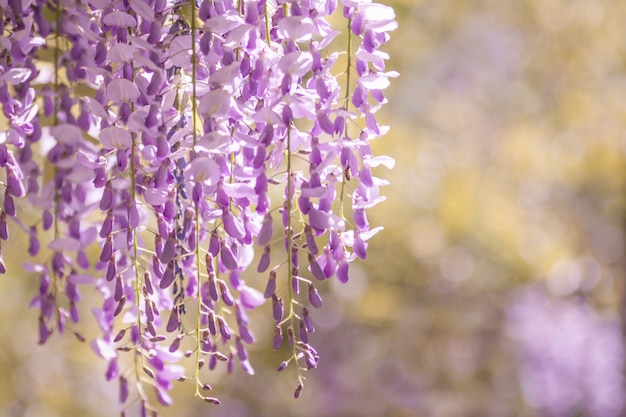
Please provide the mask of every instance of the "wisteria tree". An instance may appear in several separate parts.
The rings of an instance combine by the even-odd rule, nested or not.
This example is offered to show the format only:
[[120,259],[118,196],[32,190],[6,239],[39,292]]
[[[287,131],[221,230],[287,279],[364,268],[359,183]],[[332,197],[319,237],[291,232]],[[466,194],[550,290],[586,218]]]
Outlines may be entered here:
[[[0,262],[0,273],[23,267],[40,281],[31,304],[39,313],[39,343],[68,330],[82,340],[78,305],[82,287],[91,286],[102,296],[100,305],[90,306],[102,335],[89,343],[97,355],[107,362],[106,379],[118,382],[123,416],[132,402],[139,403],[140,414],[157,413],[157,404],[172,405],[169,393],[175,380],[195,380],[195,395],[211,404],[220,401],[208,395],[202,374],[219,366],[255,373],[245,347],[255,342],[247,312],[269,300],[275,323],[274,350],[288,342],[291,352],[277,369],[296,369],[295,398],[303,391],[304,371],[318,366],[319,355],[310,342],[314,327],[311,310],[323,306],[317,286],[329,278],[348,282],[350,262],[366,257],[367,241],[382,227],[370,227],[365,210],[384,200],[378,189],[386,183],[371,172],[377,166],[393,167],[392,158],[372,155],[370,141],[384,135],[388,128],[377,123],[376,112],[385,102],[383,92],[396,72],[385,72],[386,53],[379,50],[396,26],[393,9],[367,0],[199,0],[195,3],[173,0],[0,0],[0,102],[4,127],[0,131],[0,166],[3,172],[0,238],[4,247],[11,233],[26,233],[30,262]],[[246,278],[251,269],[268,277],[261,285]],[[184,357],[196,364],[192,375],[185,375]]]

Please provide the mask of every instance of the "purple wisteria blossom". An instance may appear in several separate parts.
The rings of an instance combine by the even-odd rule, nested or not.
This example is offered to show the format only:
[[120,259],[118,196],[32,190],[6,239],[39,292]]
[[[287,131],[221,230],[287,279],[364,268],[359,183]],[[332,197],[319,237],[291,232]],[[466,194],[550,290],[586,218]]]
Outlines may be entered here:
[[[30,305],[39,309],[39,343],[70,326],[78,338],[80,287],[93,286],[101,296],[101,304],[91,308],[101,332],[90,346],[107,364],[106,379],[119,381],[121,404],[139,404],[141,414],[157,411],[150,398],[169,406],[173,381],[186,379],[181,359],[195,357],[195,395],[212,404],[220,401],[204,394],[203,373],[223,362],[230,373],[237,365],[250,374],[254,373],[246,347],[255,342],[247,312],[271,299],[275,324],[274,349],[288,342],[292,352],[279,368],[294,367],[297,372],[296,398],[304,391],[303,371],[317,366],[320,359],[310,341],[314,328],[309,307],[323,307],[322,291],[317,288],[327,279],[349,280],[349,264],[357,258],[366,259],[368,240],[383,228],[370,226],[366,210],[384,200],[379,188],[387,183],[373,174],[376,166],[394,167],[391,157],[372,156],[370,142],[389,130],[377,122],[376,113],[385,102],[383,91],[397,73],[385,69],[386,54],[380,50],[396,27],[393,9],[370,1],[334,0],[206,0],[193,2],[169,0],[88,0],[47,2],[39,0],[0,0],[0,103],[7,128],[0,132],[0,168],[4,170],[0,224],[0,241],[8,241],[10,232],[21,230],[28,238],[28,253],[35,258],[24,267],[39,279],[39,290]],[[266,283],[253,282],[245,272],[251,267],[268,276]],[[343,16],[346,24],[338,30],[330,24],[332,15]],[[20,213],[35,210],[37,219],[26,224]],[[347,30],[347,44],[341,44],[336,35]],[[0,274],[8,271],[0,253]],[[346,63],[339,64],[342,49]]]

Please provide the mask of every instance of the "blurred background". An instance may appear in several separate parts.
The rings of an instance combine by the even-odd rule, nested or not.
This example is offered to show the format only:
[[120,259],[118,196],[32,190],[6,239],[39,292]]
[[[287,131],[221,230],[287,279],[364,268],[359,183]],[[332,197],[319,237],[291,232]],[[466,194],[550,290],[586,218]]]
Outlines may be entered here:
[[[311,340],[322,356],[319,369],[309,372],[302,399],[293,400],[294,374],[274,372],[286,352],[269,353],[271,326],[268,310],[254,316],[260,341],[251,355],[258,375],[212,373],[207,377],[223,404],[217,408],[192,399],[193,384],[183,383],[174,390],[175,406],[162,412],[163,416],[426,417],[616,417],[626,415],[624,374],[625,272],[626,182],[626,3],[613,0],[390,0],[400,26],[385,49],[392,57],[387,68],[401,72],[387,92],[389,102],[379,119],[392,127],[389,135],[375,142],[375,153],[393,156],[398,163],[393,171],[378,168],[376,175],[390,180],[386,202],[372,209],[369,222],[386,228],[369,242],[368,260],[353,264],[350,283],[325,286],[323,310],[314,312],[317,331]],[[55,336],[45,347],[37,346],[37,312],[23,310],[36,290],[35,277],[13,275],[0,278],[0,416],[117,416],[117,384],[104,382],[104,363],[96,359],[87,344]]]

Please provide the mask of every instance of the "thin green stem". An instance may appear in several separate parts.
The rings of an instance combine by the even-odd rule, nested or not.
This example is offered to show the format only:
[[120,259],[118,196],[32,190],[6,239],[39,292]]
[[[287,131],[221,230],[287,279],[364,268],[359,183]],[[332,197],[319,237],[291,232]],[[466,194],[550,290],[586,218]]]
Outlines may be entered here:
[[[348,34],[347,51],[346,78],[346,88],[345,103],[344,107],[347,112],[349,107],[350,97],[351,68],[352,62],[352,35],[351,24],[352,20],[351,16],[348,20],[348,26],[347,30]],[[339,201],[340,199],[340,217],[344,219],[344,193],[345,183],[347,179],[345,173],[341,183]],[[345,125],[344,135],[349,138],[348,131],[349,124],[347,119]]]
[[293,335],[292,354],[292,358],[296,365],[297,374],[299,382],[302,383],[302,377],[300,367],[297,360],[296,327],[296,316],[294,308],[296,302],[292,279],[299,279],[293,275],[293,268],[292,249],[294,245],[291,214],[292,208],[292,189],[291,185],[292,181],[291,148],[291,126],[289,125],[287,129],[287,147],[286,151],[287,169],[286,203],[287,217],[287,256],[288,260],[287,265],[287,269],[289,296],[289,309],[288,318]]
[[[197,314],[195,330],[196,346],[196,363],[194,375],[195,377],[195,395],[201,398],[200,387],[200,372],[201,338],[200,323],[202,310],[201,291],[201,274],[200,245],[200,219],[198,206],[196,202],[194,205],[195,227],[195,251],[196,267],[197,289]],[[194,1],[191,4],[191,32],[192,54],[192,97],[191,102],[193,123],[193,142],[192,157],[196,158],[196,152],[195,148],[197,141],[197,123],[198,121],[197,110],[196,67],[197,63],[196,40],[196,7]]]
[[[142,295],[142,287],[139,269],[138,254],[138,243],[136,230],[129,230],[133,235],[133,243],[132,266],[135,272],[134,286],[137,309],[137,317],[136,324],[138,327],[139,337],[138,344],[141,361],[141,367],[144,368],[144,359],[142,351],[143,339],[143,331],[142,327],[140,302]],[[130,204],[136,204],[136,186],[137,188],[135,173],[137,171],[136,156],[136,142],[137,138],[135,132],[131,132],[131,136],[130,175],[131,179],[130,200],[127,207],[130,211]],[[135,69],[131,62],[131,81],[134,82]],[[139,370],[135,365],[137,382],[139,382]],[[131,114],[135,108],[134,102],[130,102]],[[131,30],[129,28],[129,35]]]
[[[55,37],[54,60],[54,87],[55,93],[54,100],[53,121],[53,125],[56,126],[59,124],[59,119],[58,115],[59,109],[59,93],[60,89],[59,74],[59,62],[60,40],[61,5],[59,0],[57,0],[55,12]],[[55,199],[54,220],[54,233],[55,239],[59,238],[59,212],[58,207],[60,200],[60,195],[58,187],[55,187],[55,194],[54,201]],[[53,181],[55,181],[58,169],[55,165],[53,172]]]
[[[346,91],[345,100],[346,98],[345,109],[347,110],[349,105],[350,89],[351,74],[352,56],[351,58],[352,50],[352,35],[351,26],[352,18],[348,18],[348,31],[347,29],[348,34],[347,55],[346,76]],[[348,125],[346,122],[346,136],[347,132]]]
[[266,37],[266,41],[269,46],[271,42],[270,37],[270,27],[268,11],[267,0],[264,4],[265,27]]

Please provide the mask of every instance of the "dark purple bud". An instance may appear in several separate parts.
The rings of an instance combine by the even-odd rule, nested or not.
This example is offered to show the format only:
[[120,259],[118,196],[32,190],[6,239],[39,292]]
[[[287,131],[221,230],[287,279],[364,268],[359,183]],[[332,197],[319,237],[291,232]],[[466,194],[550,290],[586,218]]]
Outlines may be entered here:
[[94,63],[98,65],[99,66],[103,66],[104,63],[106,58],[107,52],[106,48],[103,42],[98,42],[95,49]]
[[204,197],[204,191],[203,187],[201,183],[198,182],[194,184],[192,191],[192,199],[197,205]]
[[349,279],[349,266],[348,262],[344,260],[339,265],[337,269],[337,279],[342,283],[347,283]]
[[336,269],[336,265],[334,261],[328,248],[325,248],[323,257],[325,258],[324,261],[325,262],[323,270],[326,277],[327,278],[331,278],[334,274]]
[[75,323],[78,323],[79,321],[79,315],[76,305],[72,300],[70,303],[70,316],[71,320]]
[[356,108],[360,109],[364,105],[362,104],[367,104],[367,93],[365,89],[360,85],[357,85],[352,95],[352,102]]
[[154,290],[153,290],[151,274],[150,273],[146,271],[144,274],[144,282],[147,293],[151,295],[154,293]]
[[60,252],[55,252],[52,259],[51,264],[52,269],[58,274],[61,275],[63,274],[63,270],[66,263],[65,259],[62,253]]
[[264,298],[269,298],[275,295],[276,289],[276,273],[274,270],[270,271],[270,275],[266,286],[264,294]]
[[21,180],[21,172],[18,171],[18,168],[16,168],[12,165],[6,164],[6,179],[7,191],[12,195],[17,197],[21,197],[25,195],[25,189],[22,181]]
[[223,239],[220,243],[220,258],[225,267],[229,270],[236,270],[238,266],[237,261],[230,247],[227,246]]
[[111,359],[105,375],[105,380],[109,381],[117,377],[119,370],[118,365],[116,359]]
[[39,293],[43,295],[46,294],[49,288],[50,282],[50,278],[48,274],[41,274],[40,277]]
[[9,192],[8,187],[5,192],[4,199],[4,205],[3,203],[4,210],[8,216],[13,217],[16,215],[16,210],[14,200]]
[[283,108],[282,115],[282,119],[285,124],[285,125],[289,126],[292,121],[293,121],[294,117],[293,118],[293,113],[290,106],[284,106]]
[[292,327],[288,327],[287,330],[288,341],[291,347],[292,346],[294,345],[294,333]]
[[146,321],[153,322],[155,317],[154,314],[152,304],[149,299],[146,299],[145,306]]
[[249,329],[245,326],[240,324],[239,329],[240,336],[243,342],[250,344],[254,343],[255,339],[254,336]]
[[219,281],[219,284],[220,290],[224,304],[228,306],[233,306],[235,302],[235,301],[230,291],[226,285],[223,281]]
[[291,90],[292,84],[292,78],[290,74],[285,74],[281,82],[281,93],[284,95],[289,94]]
[[40,344],[44,344],[52,333],[48,328],[45,323],[44,319],[40,315],[39,320],[39,338],[38,343]]
[[366,216],[365,211],[364,209],[355,209],[354,214],[354,220],[355,224],[359,230],[369,230],[369,223]]
[[214,257],[216,257],[219,252],[220,248],[220,244],[216,229],[211,232],[211,236],[208,249],[208,253],[210,254]]
[[142,368],[144,372],[149,378],[154,379],[155,375],[153,370],[146,366],[142,366],[144,367]]
[[236,346],[237,354],[238,358],[242,361],[244,361],[248,359],[248,354],[246,350],[241,341],[241,337],[237,337],[235,342]]
[[111,258],[113,251],[113,244],[112,239],[109,235],[106,240],[100,255],[99,259],[101,263],[105,263],[109,261]]
[[278,350],[280,347],[282,343],[283,338],[282,335],[282,329],[281,327],[277,325],[275,329],[275,334],[273,340],[272,346],[273,350]]
[[274,294],[271,296],[272,298],[273,317],[276,322],[276,323],[280,323],[283,317],[283,302],[282,298],[278,297]]
[[97,188],[101,188],[105,186],[107,180],[107,176],[106,171],[103,167],[99,167],[95,169],[95,176],[93,182],[94,186]]
[[315,329],[311,318],[308,309],[304,306],[303,309],[302,313],[303,317],[302,320],[308,333],[314,333]]
[[217,292],[217,287],[215,278],[215,274],[211,271],[209,274],[209,280],[208,285],[209,295],[213,301],[218,301],[219,297],[218,290]]
[[259,261],[258,267],[257,268],[257,272],[262,273],[266,271],[269,266],[271,261],[270,254],[270,246],[269,245],[265,246],[264,251]]
[[111,257],[111,258],[108,263],[107,268],[105,275],[106,280],[110,282],[114,279],[117,273],[117,270],[115,257]]
[[257,243],[259,246],[263,246],[267,245],[270,241],[272,236],[273,229],[272,227],[273,223],[271,213],[265,214],[263,223],[258,235],[257,236]]
[[157,278],[162,279],[164,272],[163,267],[161,263],[156,256],[157,255],[153,255],[152,264],[152,269],[154,273],[154,274]]
[[[151,80],[146,90],[147,95],[153,96],[158,93],[161,89],[163,82],[163,76],[161,71],[156,71],[153,75]],[[152,126],[147,126],[150,127],[156,125],[157,119],[156,115],[158,111],[158,106],[151,106],[149,113],[148,118],[151,118],[152,122]]]
[[297,246],[292,246],[291,251],[291,264],[293,269],[297,270],[299,267],[299,263],[298,250]]
[[168,237],[161,254],[159,258],[162,264],[168,264],[175,258],[176,254],[176,241],[173,233]]
[[30,256],[34,256],[38,254],[41,246],[39,243],[39,239],[37,237],[37,229],[35,226],[31,226],[30,231],[30,233],[28,237],[28,253]]
[[217,334],[217,328],[215,322],[215,317],[213,312],[210,312],[208,316],[208,325],[210,334],[214,336]]
[[116,336],[113,341],[115,343],[119,342],[124,337],[126,330],[127,329],[121,329]]
[[172,342],[170,346],[169,347],[169,352],[176,352],[179,348],[183,337],[182,335],[178,335]]
[[6,213],[2,212],[2,214],[0,214],[0,239],[7,241],[9,237],[9,234],[8,225],[6,221]]
[[367,30],[364,32],[363,39],[361,45],[362,48],[367,52],[368,52],[372,53],[376,47],[375,42],[375,35],[373,31],[371,30]]
[[109,210],[103,222],[100,230],[99,235],[102,238],[106,238],[111,234],[113,225],[113,214],[112,210]]
[[176,216],[177,212],[177,210],[175,202],[171,200],[167,200],[164,204],[163,216],[165,220],[169,221],[173,220]]
[[110,210],[113,206],[113,193],[112,186],[110,181],[107,181],[107,182],[104,189],[102,197],[100,201],[99,206],[102,211],[106,211]]
[[258,20],[259,15],[258,10],[258,3],[256,2],[248,2],[246,5],[246,17],[245,22],[250,25],[256,25]]
[[[254,158],[252,162],[252,166],[257,169],[263,167],[265,163],[266,157],[266,152],[265,147],[259,147],[256,151]],[[257,178],[255,185],[255,192],[260,193],[267,190],[267,178],[263,171]]]
[[324,272],[315,258],[312,254],[309,254],[308,258],[309,262],[309,267],[310,271],[315,278],[319,280],[323,280],[326,279]]
[[125,377],[121,376],[119,378],[119,400],[121,404],[125,403],[128,397],[129,392],[127,379]]
[[288,362],[283,360],[277,369],[277,372],[281,372],[282,371],[288,366]]
[[123,286],[122,279],[121,275],[117,274],[115,282],[114,299],[116,301],[120,301],[123,295]]
[[219,330],[221,335],[224,340],[230,340],[232,336],[232,334],[227,324],[223,318],[222,317],[218,317],[218,322]]
[[[153,45],[154,45],[159,42],[159,41],[161,37],[161,32],[162,24],[158,19],[151,23],[149,35],[147,39],[147,42]],[[157,94],[154,92],[150,92],[147,94],[152,95]]]
[[299,326],[299,335],[300,341],[304,343],[308,343],[308,333],[307,333],[305,325],[303,321],[300,321]]
[[308,291],[308,297],[310,302],[312,306],[316,308],[320,308],[322,306],[323,302],[321,297],[319,293],[312,284],[309,284]]
[[179,328],[180,324],[179,313],[178,307],[175,306],[171,311],[167,324],[166,329],[166,331],[170,333],[175,331]]
[[174,270],[174,262],[170,262],[167,267],[163,274],[163,276],[158,286],[162,289],[167,289],[173,282],[175,277]]
[[124,296],[123,295],[118,303],[116,308],[114,312],[114,317],[117,317],[122,311],[126,301],[126,297]]
[[307,365],[308,368],[311,369],[317,368],[318,358],[319,357],[314,356],[311,352],[307,351],[305,355],[305,361]]
[[54,221],[54,217],[53,216],[49,210],[45,210],[43,213],[42,217],[43,225],[43,229],[46,231],[51,227]]
[[300,294],[299,279],[296,274],[292,274],[291,283],[292,290],[294,294]]
[[307,247],[309,251],[312,255],[316,255],[319,251],[317,244],[313,235],[311,227],[307,224],[305,227],[305,235]]
[[129,226],[131,229],[135,229],[139,226],[140,222],[140,216],[137,207],[136,203],[133,198],[131,199],[128,204],[128,218]]
[[245,237],[246,233],[242,222],[237,218],[229,211],[225,211],[222,217],[224,228],[227,233],[232,237],[236,239],[242,239]]
[[329,134],[333,134],[335,130],[334,125],[330,119],[327,113],[323,111],[318,111],[317,116],[317,121],[320,127],[325,133]]
[[350,28],[353,33],[358,36],[362,35],[363,28],[365,21],[365,12],[360,12],[362,13],[358,13],[352,17],[352,19],[350,23]]
[[116,153],[116,157],[118,169],[121,171],[125,171],[128,165],[128,161],[129,157],[128,153],[126,149],[118,149]]

